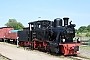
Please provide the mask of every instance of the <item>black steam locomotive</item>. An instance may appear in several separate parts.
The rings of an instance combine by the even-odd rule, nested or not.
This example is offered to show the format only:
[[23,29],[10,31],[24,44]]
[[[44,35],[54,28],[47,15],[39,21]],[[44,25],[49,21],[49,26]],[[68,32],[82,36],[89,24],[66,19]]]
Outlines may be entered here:
[[[70,23],[73,21],[71,21],[68,25],[69,18],[62,18],[64,19],[62,20],[63,19],[58,18],[54,19],[54,21],[44,20],[40,20],[32,22],[27,23],[29,24],[29,27],[23,29],[23,31],[19,31],[18,34],[19,38],[18,41],[19,39],[19,44],[22,46],[28,46],[32,49],[44,50],[45,51],[57,53],[63,53],[65,55],[70,55],[77,54],[79,50],[80,41],[78,40],[77,42],[73,42],[73,38],[75,37],[75,24]],[[64,20],[64,26],[63,24],[63,20]]]

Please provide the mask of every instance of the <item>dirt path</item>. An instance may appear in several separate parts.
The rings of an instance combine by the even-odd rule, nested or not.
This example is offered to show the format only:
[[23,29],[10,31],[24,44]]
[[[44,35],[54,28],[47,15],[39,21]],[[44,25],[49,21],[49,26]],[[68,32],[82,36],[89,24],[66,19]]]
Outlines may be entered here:
[[52,56],[48,54],[41,52],[33,51],[29,51],[19,48],[18,48],[14,45],[12,45],[5,43],[0,42],[0,54],[1,54],[13,60],[72,60],[68,58],[63,58]]

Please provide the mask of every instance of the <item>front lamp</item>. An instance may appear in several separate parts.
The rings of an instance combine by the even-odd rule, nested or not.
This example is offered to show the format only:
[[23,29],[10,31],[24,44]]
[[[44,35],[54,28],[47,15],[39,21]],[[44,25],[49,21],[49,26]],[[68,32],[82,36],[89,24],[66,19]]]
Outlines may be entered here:
[[65,39],[63,39],[63,42],[65,42]]

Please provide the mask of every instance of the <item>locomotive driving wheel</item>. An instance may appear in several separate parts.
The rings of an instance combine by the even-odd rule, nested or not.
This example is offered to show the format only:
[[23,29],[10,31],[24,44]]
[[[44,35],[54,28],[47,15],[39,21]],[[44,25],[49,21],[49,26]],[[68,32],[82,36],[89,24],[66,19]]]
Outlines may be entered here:
[[46,47],[46,51],[50,53],[51,53],[50,46],[51,45],[47,45]]

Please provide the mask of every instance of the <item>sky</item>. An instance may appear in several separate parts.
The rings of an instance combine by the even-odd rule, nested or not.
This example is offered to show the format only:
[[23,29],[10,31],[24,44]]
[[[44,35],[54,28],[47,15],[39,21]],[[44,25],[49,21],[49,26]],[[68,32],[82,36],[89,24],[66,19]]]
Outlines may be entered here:
[[[26,27],[28,26],[28,22],[30,22],[38,20],[47,19],[52,21],[56,18],[60,18],[62,19],[63,17],[67,17],[71,18],[68,20],[71,21],[72,19],[73,23],[77,24],[76,25],[76,29],[77,29],[81,26],[86,26],[90,24],[90,0],[0,0],[0,27],[4,26],[8,21],[8,20],[12,18],[12,19],[16,19],[19,23],[20,22]],[[37,18],[40,17],[42,18]]]

